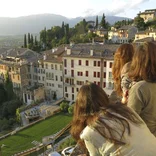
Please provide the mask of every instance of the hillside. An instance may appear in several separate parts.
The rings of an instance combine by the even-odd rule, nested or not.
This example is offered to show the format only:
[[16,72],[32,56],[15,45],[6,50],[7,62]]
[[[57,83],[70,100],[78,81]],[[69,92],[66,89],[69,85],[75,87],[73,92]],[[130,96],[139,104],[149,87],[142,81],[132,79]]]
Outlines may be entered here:
[[[52,14],[39,14],[37,15],[24,16],[22,17],[14,18],[0,17],[0,36],[2,35],[6,36],[7,35],[22,35],[29,32],[33,34],[36,33],[38,34],[45,26],[48,29],[52,27],[53,26],[61,26],[62,22],[68,23],[70,27],[72,27],[76,24],[83,19],[83,17],[79,17],[70,19],[60,15]],[[123,20],[129,18],[124,17],[110,16],[106,16],[106,22],[107,20],[110,24],[114,24],[114,22]],[[97,16],[88,16],[90,17],[85,17],[86,21],[93,20],[95,21],[96,17]],[[99,15],[99,22],[101,21],[101,17]]]

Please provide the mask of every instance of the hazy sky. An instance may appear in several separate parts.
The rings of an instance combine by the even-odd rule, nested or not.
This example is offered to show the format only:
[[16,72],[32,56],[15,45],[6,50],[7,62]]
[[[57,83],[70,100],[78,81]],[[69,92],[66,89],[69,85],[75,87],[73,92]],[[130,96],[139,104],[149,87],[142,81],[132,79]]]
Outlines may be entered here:
[[147,9],[156,9],[156,0],[0,0],[0,7],[1,5],[0,12],[0,17],[15,17],[26,16],[34,14],[50,13],[57,14],[65,16],[69,18],[72,18],[81,16],[86,17],[84,16],[95,15],[101,15],[105,12],[105,15],[114,15],[118,16],[134,18],[139,12],[140,11],[142,12]]

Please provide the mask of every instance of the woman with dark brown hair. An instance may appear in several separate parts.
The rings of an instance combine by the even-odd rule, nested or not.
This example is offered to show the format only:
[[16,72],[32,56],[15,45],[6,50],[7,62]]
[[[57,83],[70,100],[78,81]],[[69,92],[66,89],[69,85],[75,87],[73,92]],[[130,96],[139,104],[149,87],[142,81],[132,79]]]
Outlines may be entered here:
[[112,69],[112,73],[114,82],[114,86],[115,90],[116,91],[118,96],[123,96],[123,91],[126,89],[128,89],[130,82],[128,81],[130,81],[127,77],[128,75],[127,74],[129,70],[130,66],[130,61],[131,63],[134,52],[134,48],[132,44],[131,44],[125,43],[127,44],[122,44],[117,50],[115,53],[114,57],[114,61]]
[[153,42],[145,42],[145,43],[139,46],[136,51],[133,58],[131,66],[131,71],[129,72],[129,76],[133,81],[134,82],[129,92],[128,103],[127,105],[135,110],[141,117],[145,122],[149,128],[152,133],[156,136],[156,44]]
[[[74,113],[71,130],[71,134],[75,139],[81,147],[89,151],[89,155],[92,156],[124,155],[149,156],[156,156],[156,139],[152,133],[149,130],[146,125],[138,115],[130,108],[120,103],[112,104],[110,103],[107,95],[102,88],[97,85],[93,83],[89,83],[82,86],[79,91],[77,97],[74,108]],[[140,143],[140,139],[144,139],[144,141]]]

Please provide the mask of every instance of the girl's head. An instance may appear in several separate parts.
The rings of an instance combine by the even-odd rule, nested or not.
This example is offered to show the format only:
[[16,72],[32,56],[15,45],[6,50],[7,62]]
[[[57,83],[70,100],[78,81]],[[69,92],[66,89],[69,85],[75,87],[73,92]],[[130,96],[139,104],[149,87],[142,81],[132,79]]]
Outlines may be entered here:
[[117,91],[118,95],[122,95],[121,84],[121,78],[120,80],[121,75],[121,71],[124,65],[128,62],[132,61],[132,59],[134,52],[134,48],[132,44],[128,44],[128,43],[126,44],[122,44],[116,51],[114,55],[114,61],[112,69],[113,79],[114,79],[115,89]]
[[75,106],[74,114],[78,117],[82,115],[83,116],[88,116],[93,115],[99,112],[101,108],[102,107],[106,107],[106,109],[109,102],[107,94],[106,94],[102,88],[97,85],[93,83],[88,83],[84,85],[80,88],[80,89],[78,93],[76,101]]
[[143,80],[152,82],[156,82],[156,44],[153,42],[146,42],[142,44],[137,48],[133,58],[131,66],[131,70],[129,74],[130,78],[135,81]]

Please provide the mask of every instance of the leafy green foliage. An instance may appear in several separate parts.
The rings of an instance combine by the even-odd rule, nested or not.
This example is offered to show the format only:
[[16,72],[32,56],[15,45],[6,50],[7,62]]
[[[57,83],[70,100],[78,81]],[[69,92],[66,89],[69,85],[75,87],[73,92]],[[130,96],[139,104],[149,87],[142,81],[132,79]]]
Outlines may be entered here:
[[60,106],[61,111],[66,112],[68,112],[69,105],[67,101],[66,103],[65,101],[61,103]]
[[61,144],[60,145],[58,148],[60,150],[62,150],[67,147],[74,145],[76,145],[76,141],[71,137],[67,139]]
[[69,106],[68,111],[69,114],[73,114],[74,109],[74,105],[70,105],[72,106]]
[[145,30],[145,24],[144,19],[139,16],[138,16],[134,19],[134,23],[139,30]]

